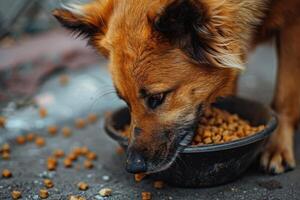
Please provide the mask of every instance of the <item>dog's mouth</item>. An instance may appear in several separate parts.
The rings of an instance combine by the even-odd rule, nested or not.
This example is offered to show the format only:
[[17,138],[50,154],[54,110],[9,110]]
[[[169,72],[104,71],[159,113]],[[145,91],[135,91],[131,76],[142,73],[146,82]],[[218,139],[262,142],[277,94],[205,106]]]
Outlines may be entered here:
[[147,173],[155,173],[163,171],[170,167],[176,160],[180,152],[181,152],[192,143],[195,133],[198,127],[200,117],[201,117],[203,112],[202,112],[204,107],[201,103],[198,108],[195,116],[196,116],[193,121],[186,122],[185,125],[179,125],[174,134],[174,138],[170,143],[169,147],[167,150],[167,154],[168,155],[164,156],[164,159],[156,160],[156,162],[153,162],[148,165]]
[[169,168],[176,160],[176,159],[181,151],[182,152],[186,147],[190,145],[193,139],[194,135],[194,128],[188,128],[184,130],[185,131],[180,130],[180,136],[176,137],[169,147],[168,152],[164,159],[156,160],[150,163],[148,163],[147,174],[156,173],[163,171]]

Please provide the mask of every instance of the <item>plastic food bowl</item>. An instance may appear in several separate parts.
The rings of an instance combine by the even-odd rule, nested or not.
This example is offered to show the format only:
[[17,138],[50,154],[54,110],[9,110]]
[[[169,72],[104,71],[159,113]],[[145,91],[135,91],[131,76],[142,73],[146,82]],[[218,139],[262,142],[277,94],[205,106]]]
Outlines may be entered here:
[[[170,184],[182,187],[205,187],[219,185],[232,181],[243,174],[261,151],[267,139],[273,132],[277,125],[277,118],[274,112],[269,108],[259,103],[241,98],[234,97],[224,99],[221,101],[214,104],[215,107],[225,110],[229,112],[238,114],[240,117],[249,121],[251,125],[267,125],[264,130],[253,135],[239,140],[221,144],[214,144],[202,146],[191,146],[184,149],[180,154],[180,159],[176,159],[172,166],[164,171],[151,175]],[[105,125],[105,129],[109,136],[118,142],[123,147],[126,149],[128,143],[126,138],[120,135],[120,130],[126,125],[130,123],[130,114],[127,108],[123,108],[106,117]]]

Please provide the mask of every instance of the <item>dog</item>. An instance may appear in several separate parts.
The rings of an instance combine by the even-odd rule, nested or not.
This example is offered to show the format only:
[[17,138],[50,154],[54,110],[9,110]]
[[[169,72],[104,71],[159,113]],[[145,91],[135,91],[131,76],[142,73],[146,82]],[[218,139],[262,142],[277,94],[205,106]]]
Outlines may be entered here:
[[53,14],[62,25],[78,34],[88,38],[90,44],[109,59],[109,68],[117,94],[122,99],[127,103],[131,114],[130,135],[126,166],[127,171],[134,173],[144,172],[151,173],[162,171],[171,165],[180,151],[191,143],[198,120],[205,106],[219,98],[235,94],[237,81],[240,72],[244,70],[249,52],[259,44],[275,37],[278,57],[278,74],[276,91],[272,106],[278,114],[279,124],[278,128],[269,140],[262,154],[260,162],[265,171],[274,174],[279,174],[292,169],[296,166],[293,148],[293,136],[300,114],[300,91],[298,87],[300,83],[300,11],[300,1],[294,0],[94,0],[88,3],[79,5],[70,5],[54,10]]

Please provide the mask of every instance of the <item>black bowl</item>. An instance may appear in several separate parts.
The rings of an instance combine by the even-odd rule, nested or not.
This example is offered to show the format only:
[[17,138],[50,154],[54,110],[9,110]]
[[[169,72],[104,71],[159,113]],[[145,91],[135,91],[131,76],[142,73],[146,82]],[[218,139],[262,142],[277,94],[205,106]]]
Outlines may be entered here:
[[[229,112],[238,114],[240,117],[249,121],[251,125],[267,125],[264,130],[253,135],[242,139],[226,143],[201,146],[191,146],[184,149],[171,167],[159,173],[151,175],[172,185],[183,187],[205,187],[223,184],[233,180],[240,176],[250,165],[261,151],[267,139],[272,133],[277,126],[277,118],[274,112],[269,108],[259,103],[241,98],[235,97],[227,98],[214,104],[215,107],[225,110]],[[126,148],[128,143],[126,138],[120,135],[120,130],[126,125],[130,123],[130,114],[127,108],[123,108],[106,117],[105,128],[109,136],[118,142],[122,147]]]

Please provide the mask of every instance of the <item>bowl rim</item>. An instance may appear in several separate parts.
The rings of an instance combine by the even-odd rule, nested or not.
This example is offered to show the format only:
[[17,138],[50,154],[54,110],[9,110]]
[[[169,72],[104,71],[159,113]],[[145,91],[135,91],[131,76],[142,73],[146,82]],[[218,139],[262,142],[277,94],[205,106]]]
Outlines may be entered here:
[[[180,151],[180,154],[202,153],[207,152],[214,152],[237,148],[239,147],[248,145],[264,139],[273,133],[273,132],[276,128],[278,123],[278,118],[275,112],[270,107],[263,105],[268,111],[270,114],[270,119],[266,125],[266,128],[259,132],[253,135],[237,140],[220,144],[212,144],[200,146],[188,146],[184,148],[184,149]],[[113,139],[117,140],[121,145],[126,146],[128,145],[128,139],[125,137],[120,135],[118,131],[112,126],[112,118],[111,116],[115,113],[125,108],[126,107],[121,107],[113,112],[106,115],[105,117],[105,121],[104,128],[108,135]],[[256,103],[260,103],[255,101],[239,97],[234,97],[234,98],[248,101]]]

